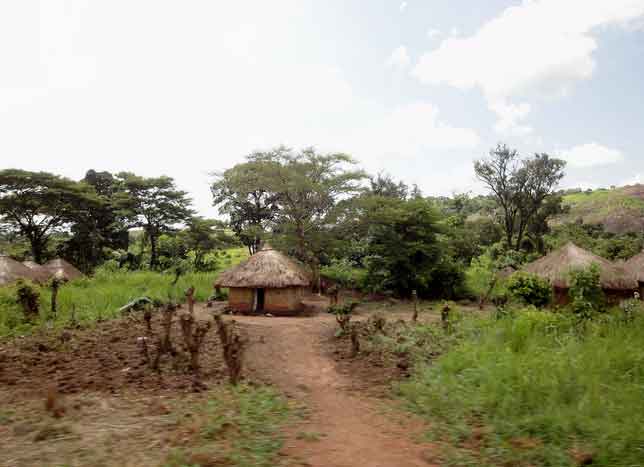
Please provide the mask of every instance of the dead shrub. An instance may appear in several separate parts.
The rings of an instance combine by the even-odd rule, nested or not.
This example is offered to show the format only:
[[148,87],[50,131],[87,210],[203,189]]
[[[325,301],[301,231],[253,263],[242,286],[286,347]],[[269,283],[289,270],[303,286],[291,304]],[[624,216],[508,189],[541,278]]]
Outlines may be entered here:
[[194,316],[190,313],[183,313],[180,317],[180,324],[185,346],[190,354],[190,368],[197,376],[199,373],[199,355],[206,336],[212,324],[208,321],[201,321],[195,320]]
[[245,342],[235,329],[235,322],[226,323],[218,313],[214,318],[216,323],[219,336],[223,349],[223,355],[229,374],[229,380],[232,385],[236,385],[239,381],[241,374],[243,362],[243,356],[245,349]]
[[38,291],[33,286],[21,280],[17,284],[17,289],[16,291],[18,304],[22,307],[25,317],[30,321],[37,317],[39,313],[39,307],[40,297]]

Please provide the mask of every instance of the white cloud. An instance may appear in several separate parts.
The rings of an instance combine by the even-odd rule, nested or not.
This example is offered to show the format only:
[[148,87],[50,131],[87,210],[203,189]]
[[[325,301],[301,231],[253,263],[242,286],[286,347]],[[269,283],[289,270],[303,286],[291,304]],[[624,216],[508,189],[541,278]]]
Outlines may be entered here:
[[400,46],[391,53],[385,64],[388,68],[392,68],[396,69],[401,70],[408,68],[411,62],[411,59],[409,55],[405,46]]
[[592,53],[598,48],[595,36],[599,28],[613,25],[628,26],[644,14],[644,0],[525,0],[521,5],[509,7],[498,16],[484,24],[474,35],[467,37],[450,37],[444,40],[438,48],[422,55],[412,72],[421,82],[434,85],[445,84],[461,89],[481,88],[491,110],[497,113],[502,122],[497,126],[497,130],[512,130],[526,117],[525,106],[510,102],[514,99],[525,99],[527,94],[552,97],[565,95],[576,82],[590,78],[597,67]]
[[621,151],[603,146],[595,142],[575,146],[567,150],[560,151],[559,157],[567,161],[570,166],[574,168],[586,168],[609,165],[620,162],[624,160],[624,156]]
[[432,39],[440,35],[441,33],[440,29],[434,28],[430,28],[427,33],[427,36],[431,39]]
[[402,3],[401,1],[400,8],[399,6],[401,12],[405,10],[407,8],[408,4],[408,2],[404,1]]
[[366,157],[375,156],[379,158],[386,158],[394,156],[410,159],[422,157],[432,150],[469,150],[478,146],[480,142],[479,134],[471,129],[452,126],[442,121],[439,117],[439,109],[430,103],[424,102],[416,102],[395,109],[391,112],[374,119],[367,125],[356,132],[353,137],[353,143],[348,145],[355,148],[356,155]]

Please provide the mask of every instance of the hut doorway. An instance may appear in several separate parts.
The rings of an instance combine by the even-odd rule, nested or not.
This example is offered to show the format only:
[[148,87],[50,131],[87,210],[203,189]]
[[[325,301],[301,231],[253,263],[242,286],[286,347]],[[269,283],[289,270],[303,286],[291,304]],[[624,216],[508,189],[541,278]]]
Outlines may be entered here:
[[261,288],[262,289],[256,289],[256,311],[262,311],[264,310],[265,302],[265,289]]

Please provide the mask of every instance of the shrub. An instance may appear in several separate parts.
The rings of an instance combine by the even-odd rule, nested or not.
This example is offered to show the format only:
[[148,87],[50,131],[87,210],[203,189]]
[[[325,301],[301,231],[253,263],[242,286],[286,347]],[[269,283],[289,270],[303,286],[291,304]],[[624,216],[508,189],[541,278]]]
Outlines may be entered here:
[[571,300],[571,308],[574,313],[583,318],[590,318],[595,312],[602,312],[606,310],[606,303],[605,298],[600,281],[600,271],[598,265],[594,264],[586,269],[575,270],[571,274],[571,286],[569,292]]
[[516,273],[508,280],[508,290],[514,297],[527,304],[542,307],[547,305],[551,302],[552,293],[550,284],[545,280],[535,275],[526,273]]

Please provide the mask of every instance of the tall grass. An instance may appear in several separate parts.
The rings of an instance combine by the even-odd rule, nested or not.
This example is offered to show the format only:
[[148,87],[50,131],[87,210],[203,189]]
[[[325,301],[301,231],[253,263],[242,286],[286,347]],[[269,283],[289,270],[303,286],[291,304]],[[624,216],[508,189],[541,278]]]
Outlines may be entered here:
[[185,301],[184,292],[192,285],[196,290],[195,297],[197,301],[205,301],[213,292],[213,283],[219,271],[239,262],[244,258],[243,250],[236,249],[223,255],[216,271],[204,273],[193,272],[181,276],[174,286],[174,274],[148,271],[98,270],[94,277],[75,280],[60,287],[58,296],[56,316],[51,316],[51,288],[34,286],[40,292],[40,316],[32,322],[27,321],[16,301],[16,285],[0,288],[0,337],[23,334],[46,323],[53,326],[63,326],[73,319],[84,324],[90,324],[100,319],[107,319],[117,317],[120,308],[136,298],[146,296],[153,300],[181,302]]
[[451,465],[527,465],[554,466],[578,465],[582,453],[592,459],[592,466],[644,466],[644,320],[641,316],[633,322],[625,323],[613,318],[590,324],[582,333],[569,317],[541,312],[527,312],[516,317],[487,322],[431,365],[421,363],[413,379],[398,386],[400,393],[412,410],[425,416],[431,421],[434,437],[443,441]]

